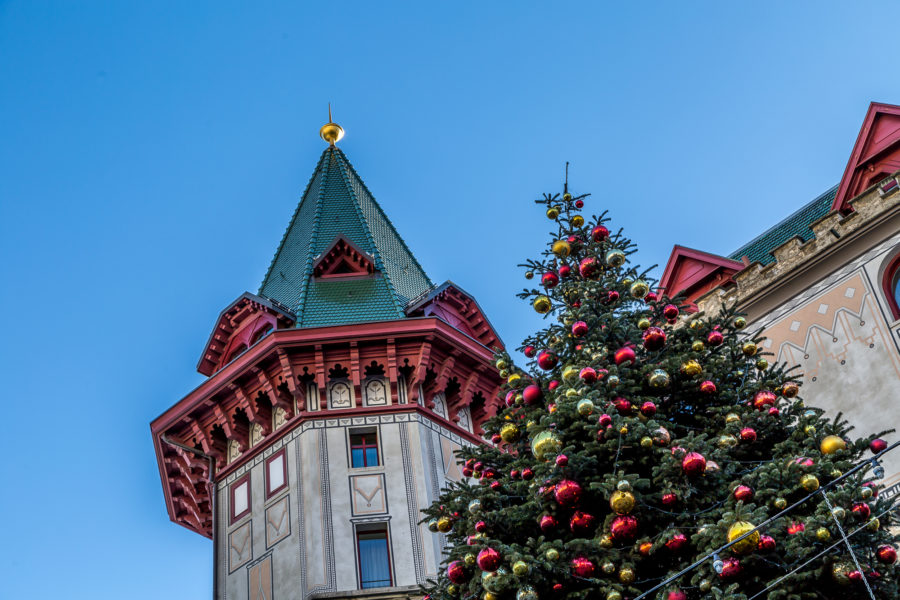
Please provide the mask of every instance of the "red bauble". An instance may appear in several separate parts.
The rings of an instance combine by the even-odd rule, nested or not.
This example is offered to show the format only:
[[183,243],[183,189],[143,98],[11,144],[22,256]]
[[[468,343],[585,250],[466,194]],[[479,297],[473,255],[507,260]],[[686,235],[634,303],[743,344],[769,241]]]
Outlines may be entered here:
[[558,523],[557,519],[551,515],[543,515],[540,520],[539,525],[542,532],[547,533],[551,531],[557,527]]
[[886,449],[888,444],[885,440],[879,438],[875,438],[870,443],[870,450],[876,454],[881,452]]
[[476,461],[473,465],[473,469],[476,471],[480,471],[484,468],[484,464],[480,461]]
[[674,505],[677,501],[677,494],[669,492],[662,495],[662,503],[666,506],[670,506]]
[[630,346],[626,346],[617,350],[614,355],[614,360],[617,366],[627,362],[634,362],[635,358],[635,353],[634,349]]
[[709,333],[707,337],[707,343],[711,346],[717,346],[722,344],[724,340],[724,335],[720,331],[714,330]]
[[491,436],[491,440],[493,444],[500,444],[502,440],[502,439],[499,433],[496,433]]
[[716,386],[714,382],[709,380],[705,380],[700,385],[700,391],[705,394],[712,395],[710,394],[715,394],[717,390]]
[[851,510],[854,514],[863,519],[868,519],[871,513],[871,507],[866,503],[862,502],[858,502],[852,506]]
[[752,427],[746,427],[740,430],[740,440],[747,442],[754,442],[757,438],[757,433]]
[[661,349],[665,344],[667,335],[660,327],[650,327],[643,332],[642,339],[644,348],[650,351],[655,351]]
[[573,335],[576,337],[582,337],[587,334],[588,330],[588,325],[583,321],[576,321],[572,326],[571,330]]
[[668,549],[673,552],[681,550],[687,543],[687,539],[685,535],[681,533],[677,533],[670,538],[665,544]]
[[579,273],[583,278],[590,279],[595,278],[598,274],[600,270],[599,263],[595,257],[585,257],[579,264]]
[[609,230],[605,226],[601,225],[596,225],[592,230],[591,234],[593,241],[598,242],[608,239],[609,235]]
[[753,406],[759,410],[763,410],[765,407],[774,405],[777,398],[773,391],[766,390],[761,390],[756,393],[752,401]]
[[561,480],[556,486],[554,496],[557,503],[565,507],[571,507],[577,505],[581,498],[583,491],[582,487],[578,482],[570,480]]
[[896,549],[892,546],[888,545],[881,545],[876,551],[876,557],[880,562],[888,564],[892,564],[896,561],[897,557],[897,553]]
[[593,562],[586,558],[582,557],[575,557],[571,562],[572,573],[577,577],[586,578],[593,576],[595,569]]
[[776,546],[776,543],[773,537],[766,535],[761,535],[758,544],[758,550],[765,552],[769,552],[774,550]]
[[525,468],[522,472],[522,476],[524,480],[530,480],[532,479],[534,475],[533,470],[529,468]]
[[542,397],[542,392],[541,387],[535,384],[532,384],[525,387],[522,393],[524,401],[526,405],[532,405],[538,403]]
[[595,370],[591,367],[585,367],[579,372],[579,376],[582,381],[589,384],[595,382],[597,379],[597,374]]
[[727,558],[723,560],[723,567],[721,573],[719,574],[721,578],[726,579],[735,577],[739,575],[741,571],[741,565],[739,560],[735,558]]
[[804,523],[800,522],[792,522],[787,528],[787,533],[790,535],[795,535],[801,533],[805,531],[805,527]]
[[653,303],[657,301],[658,297],[656,293],[654,292],[649,292],[645,297],[644,299],[647,304]]
[[610,525],[610,534],[612,539],[617,542],[624,541],[631,541],[636,535],[638,526],[637,519],[630,515],[620,515],[613,519]]
[[558,454],[555,460],[555,464],[559,467],[564,467],[568,465],[568,458],[567,456],[563,454]]
[[471,468],[465,467],[462,470],[462,472],[463,476],[468,477],[472,477],[474,472]]
[[515,480],[519,479],[521,476],[521,472],[517,469],[512,469],[510,472],[510,477]]
[[554,272],[550,271],[543,274],[541,282],[544,287],[549,289],[557,286],[559,282],[559,276]]
[[870,481],[863,484],[864,487],[868,487],[872,489],[873,494],[873,498],[877,498],[879,493],[877,484],[874,482]]
[[768,415],[776,417],[780,415],[780,410],[776,407],[773,406],[768,409]]
[[586,533],[595,527],[596,519],[592,514],[581,511],[575,511],[570,520],[570,528],[573,533],[579,534]]
[[702,454],[695,452],[689,452],[684,457],[682,461],[682,469],[685,474],[689,476],[697,476],[703,474],[706,468],[706,459]]
[[608,292],[607,297],[607,301],[608,303],[612,303],[618,300],[620,296],[618,291],[612,290]]
[[476,532],[481,533],[483,533],[487,531],[487,525],[485,521],[482,520],[477,522],[476,523],[474,527]]
[[564,586],[560,583],[554,583],[552,587],[553,591],[559,592],[563,590]]
[[497,570],[501,562],[501,557],[499,553],[492,548],[488,547],[481,550],[477,556],[476,561],[479,568],[483,571],[487,571],[491,572]]
[[505,399],[505,403],[507,407],[513,406],[517,394],[516,390],[511,390],[506,394]]
[[655,403],[651,401],[647,401],[642,404],[640,408],[640,412],[645,416],[650,417],[654,415],[657,411],[657,407]]
[[581,209],[579,208],[583,208],[584,204],[583,200],[581,200],[579,199],[574,202],[575,207]]
[[676,590],[668,592],[667,596],[667,600],[687,600],[687,596],[685,592],[680,590]]
[[753,490],[748,486],[744,485],[740,485],[735,488],[733,494],[735,499],[740,501],[747,502],[752,499],[754,494]]
[[555,367],[557,363],[557,356],[552,352],[545,350],[539,353],[537,358],[537,362],[539,367],[544,370],[549,370]]
[[532,346],[530,345],[525,347],[523,351],[524,355],[528,358],[533,358],[536,353],[536,349]]
[[571,274],[571,268],[568,264],[564,264],[559,267],[558,271],[560,278],[568,278]]
[[858,582],[862,580],[862,575],[860,571],[858,570],[854,570],[847,573],[848,580],[849,579],[853,582]]
[[616,409],[620,415],[626,416],[631,414],[632,410],[632,405],[630,401],[624,398],[617,397],[613,402]]
[[551,380],[548,385],[548,389],[553,392],[559,385],[559,381],[557,380]]
[[668,320],[677,318],[679,314],[679,310],[677,306],[673,304],[667,304],[663,309],[663,316]]
[[467,579],[464,563],[458,559],[450,563],[447,568],[447,576],[450,581],[456,584],[463,584]]
[[490,486],[489,487],[493,490],[499,490],[501,486],[501,485],[500,481],[494,480],[490,482]]

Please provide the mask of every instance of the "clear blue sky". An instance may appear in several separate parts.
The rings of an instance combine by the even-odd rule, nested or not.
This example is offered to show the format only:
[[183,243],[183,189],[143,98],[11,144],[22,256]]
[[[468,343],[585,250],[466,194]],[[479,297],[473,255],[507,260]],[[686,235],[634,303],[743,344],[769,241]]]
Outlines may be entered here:
[[476,296],[507,342],[514,345],[539,323],[532,310],[513,297],[524,284],[516,264],[539,249],[549,228],[532,198],[559,188],[567,159],[575,192],[592,192],[591,212],[606,208],[641,246],[640,263],[664,263],[674,243],[727,254],[839,180],[869,101],[900,103],[896,39],[882,24],[896,16],[895,3],[807,2],[512,3],[72,2],[5,1],[0,3],[0,303],[5,318],[0,356],[3,381],[1,596],[11,598],[207,598],[211,588],[211,543],[168,521],[147,423],[203,380],[193,369],[218,312],[245,290],[256,291],[324,144],[316,137],[330,100],[347,136],[341,145],[433,279],[452,279]]

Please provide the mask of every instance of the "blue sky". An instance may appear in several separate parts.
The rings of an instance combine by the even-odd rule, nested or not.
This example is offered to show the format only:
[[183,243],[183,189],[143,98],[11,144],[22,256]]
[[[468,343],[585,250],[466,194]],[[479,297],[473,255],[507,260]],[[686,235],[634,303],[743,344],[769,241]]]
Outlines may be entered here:
[[211,588],[211,544],[167,521],[148,423],[203,380],[193,369],[218,312],[245,290],[256,291],[324,144],[316,137],[329,101],[348,134],[341,145],[434,281],[453,280],[475,295],[509,345],[540,324],[532,310],[513,297],[525,282],[515,264],[540,250],[549,227],[532,199],[560,187],[567,159],[573,191],[591,192],[590,213],[606,209],[640,246],[639,262],[664,264],[674,243],[726,254],[839,181],[869,101],[900,103],[895,37],[879,23],[895,15],[893,3],[800,2],[517,3],[0,2],[0,262],[4,420],[1,507],[5,543],[0,553],[4,597],[56,598],[207,598]]

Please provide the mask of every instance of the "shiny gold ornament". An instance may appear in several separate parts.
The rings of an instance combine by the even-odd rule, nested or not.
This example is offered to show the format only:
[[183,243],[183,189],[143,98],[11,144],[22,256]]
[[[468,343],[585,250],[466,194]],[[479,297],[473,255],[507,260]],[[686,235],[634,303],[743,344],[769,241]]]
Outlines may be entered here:
[[324,141],[328,142],[330,146],[334,146],[336,142],[340,141],[344,135],[344,131],[341,126],[338,125],[332,121],[330,103],[329,106],[329,122],[321,127],[319,132],[320,136]]
[[842,476],[843,475],[842,471],[841,471],[837,469],[833,469],[829,474],[830,478],[836,479]]
[[452,523],[448,517],[440,517],[437,522],[437,530],[443,533],[446,533],[450,531],[452,527]]
[[555,561],[559,559],[559,551],[554,548],[549,548],[545,553],[545,558],[551,561]]
[[631,284],[630,288],[630,292],[631,296],[638,299],[643,298],[649,293],[649,286],[644,280],[638,280]]
[[576,408],[578,412],[581,416],[587,416],[591,415],[594,411],[594,406],[593,402],[589,399],[582,399],[577,403]]
[[495,362],[496,367],[499,369],[506,369],[508,365],[507,361],[505,359],[501,358]]
[[449,595],[454,596],[458,595],[458,586],[455,584],[449,584],[447,587],[447,591]]
[[599,545],[603,548],[607,549],[613,547],[613,541],[609,535],[602,535],[599,541]]
[[562,375],[563,379],[569,382],[575,381],[578,378],[579,370],[577,367],[570,365],[563,368]]
[[846,441],[837,435],[829,435],[822,439],[820,446],[820,449],[823,453],[828,455],[833,454],[840,450],[845,450],[847,446]]
[[607,384],[610,389],[617,387],[620,382],[620,381],[619,377],[615,375],[612,375],[607,378]]
[[631,584],[635,579],[635,573],[633,569],[629,567],[623,567],[619,572],[618,577],[619,581],[625,584]]
[[580,395],[578,390],[574,388],[570,388],[568,389],[567,389],[565,394],[566,398],[570,399],[574,399]]
[[621,491],[617,490],[610,496],[610,506],[614,512],[619,515],[626,515],[631,513],[635,505],[635,497],[630,491]]
[[703,320],[698,318],[691,321],[690,326],[691,329],[697,330],[701,329],[704,325],[704,324]]
[[[759,541],[760,535],[758,531],[754,531],[750,535],[734,544],[731,548],[736,554],[746,554],[757,548]],[[728,528],[727,535],[727,541],[732,542],[751,531],[756,527],[751,523],[746,521],[737,521]]]
[[546,214],[547,218],[551,220],[555,220],[559,217],[560,212],[558,207],[551,207],[547,209]]
[[730,448],[735,446],[739,443],[736,437],[730,434],[724,434],[719,437],[718,442],[719,447],[724,448]]
[[700,591],[704,592],[705,593],[710,591],[711,589],[712,584],[710,580],[706,579],[705,579],[700,582],[699,587]]
[[862,499],[866,500],[870,499],[873,495],[873,491],[871,487],[865,486],[859,490],[860,496]]
[[810,474],[806,474],[801,478],[800,483],[801,487],[808,492],[816,491],[819,487],[820,483],[816,476]]
[[617,481],[616,488],[619,491],[628,492],[632,491],[632,486],[628,480],[623,480]]
[[555,433],[549,430],[546,430],[536,435],[532,440],[531,447],[533,455],[539,460],[544,461],[556,456],[561,448],[561,442]]
[[483,600],[499,600],[500,598],[501,597],[497,594],[493,592],[485,592],[483,596]]
[[622,251],[617,249],[613,249],[606,253],[605,260],[606,264],[612,267],[618,267],[624,264],[626,259],[625,255]]
[[437,519],[432,519],[428,521],[427,526],[429,530],[430,531],[434,533],[438,532],[438,523]]
[[526,271],[524,275],[527,280],[529,280],[533,279],[534,275],[535,274],[531,271]]
[[515,400],[515,404],[520,405],[522,404],[524,400],[523,395],[520,393],[516,395]]
[[621,593],[615,590],[612,590],[606,594],[606,600],[622,600],[622,596]]
[[499,374],[501,378],[506,379],[509,375],[509,374],[508,370],[504,369],[502,369],[497,373]]
[[505,423],[500,430],[500,435],[502,440],[507,443],[512,443],[517,441],[521,435],[520,429],[514,423]]
[[572,217],[571,222],[574,227],[579,227],[583,226],[584,222],[584,217],[580,215],[576,215]]
[[633,283],[633,279],[629,278],[631,277],[627,277],[622,280],[623,285],[629,286]]
[[817,430],[814,426],[810,425],[804,428],[804,433],[809,436],[811,437],[815,435]]
[[521,375],[518,373],[511,373],[507,379],[507,382],[511,385],[516,385],[517,382],[521,379]]
[[650,448],[653,446],[653,442],[652,438],[648,436],[643,436],[640,441],[640,444],[642,448]]
[[664,369],[654,369],[649,378],[649,383],[652,388],[664,388],[669,386],[670,382],[670,376]]
[[798,395],[799,389],[799,385],[793,382],[788,382],[783,385],[782,390],[782,395],[786,398],[793,398]]
[[643,331],[647,329],[651,326],[651,322],[648,318],[644,317],[639,320],[637,324],[639,329]]
[[699,375],[702,371],[702,366],[698,361],[694,360],[689,360],[681,364],[680,371],[686,375],[692,377]]
[[627,434],[628,433],[628,429],[627,425],[623,425],[620,429],[620,433],[623,435]]
[[614,573],[616,568],[614,563],[610,561],[605,561],[601,566],[601,570],[606,574],[610,574]]
[[873,532],[878,530],[880,527],[880,520],[877,517],[870,519],[866,525],[866,527],[868,530]]
[[705,345],[702,341],[698,340],[697,340],[692,343],[692,351],[697,352],[701,352],[705,349]]
[[841,507],[834,507],[831,512],[834,517],[839,520],[843,520],[845,518],[846,514],[845,510]]
[[526,575],[529,571],[528,565],[524,561],[518,560],[512,565],[513,574],[518,577],[522,577]]
[[552,245],[552,251],[557,257],[564,258],[568,256],[571,251],[571,247],[569,243],[565,240],[556,240]]
[[751,341],[747,341],[742,346],[742,351],[746,356],[751,357],[757,353],[758,349],[756,344]]
[[735,328],[739,329],[743,329],[746,325],[747,323],[746,319],[742,316],[738,316],[734,321],[734,324]]
[[535,311],[541,314],[546,314],[551,310],[552,306],[551,302],[549,297],[541,295],[535,299],[533,303],[533,307]]
[[830,531],[825,527],[821,527],[816,530],[816,536],[817,540],[822,541],[828,541],[831,537]]
[[741,422],[741,418],[738,414],[734,413],[728,413],[725,418],[726,425],[727,424],[735,423],[739,423]]
[[761,357],[757,359],[756,364],[756,368],[761,371],[762,371],[766,370],[769,366],[769,365],[768,361],[764,358]]
[[465,564],[469,566],[473,566],[476,562],[476,557],[473,553],[469,553],[464,556],[464,560]]

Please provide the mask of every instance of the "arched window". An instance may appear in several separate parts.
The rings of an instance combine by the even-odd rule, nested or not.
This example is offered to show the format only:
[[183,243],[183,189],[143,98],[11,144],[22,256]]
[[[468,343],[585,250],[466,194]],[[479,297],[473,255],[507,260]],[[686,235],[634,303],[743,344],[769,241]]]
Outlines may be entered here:
[[882,280],[883,284],[883,288],[892,317],[896,320],[900,318],[900,252],[897,252],[889,261],[884,271]]

